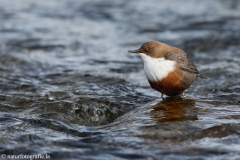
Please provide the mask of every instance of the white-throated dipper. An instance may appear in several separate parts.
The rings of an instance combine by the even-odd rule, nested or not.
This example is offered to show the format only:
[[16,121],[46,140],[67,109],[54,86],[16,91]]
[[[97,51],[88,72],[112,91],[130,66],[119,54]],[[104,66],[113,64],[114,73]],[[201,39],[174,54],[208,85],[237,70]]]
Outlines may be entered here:
[[164,94],[168,96],[176,96],[184,93],[185,90],[190,87],[190,85],[194,82],[197,77],[206,78],[200,75],[194,63],[190,60],[185,52],[178,48],[170,46],[160,42],[156,41],[148,41],[143,44],[139,49],[135,50],[129,50],[128,53],[138,53],[142,57],[144,64],[144,68],[145,74],[152,88],[162,93],[162,99]]

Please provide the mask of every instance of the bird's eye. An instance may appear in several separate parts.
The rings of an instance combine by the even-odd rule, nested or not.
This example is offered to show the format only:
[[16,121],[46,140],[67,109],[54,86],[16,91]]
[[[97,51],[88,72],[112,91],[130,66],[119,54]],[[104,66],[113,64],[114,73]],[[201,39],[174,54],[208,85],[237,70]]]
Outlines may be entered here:
[[143,51],[148,52],[151,50],[148,48],[143,48]]

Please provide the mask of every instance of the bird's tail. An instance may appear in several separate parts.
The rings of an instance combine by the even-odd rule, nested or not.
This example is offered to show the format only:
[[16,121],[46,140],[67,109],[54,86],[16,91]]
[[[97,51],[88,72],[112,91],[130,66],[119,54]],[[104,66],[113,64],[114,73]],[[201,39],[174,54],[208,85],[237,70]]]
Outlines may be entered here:
[[205,77],[200,74],[197,75],[197,76],[204,79],[208,79]]

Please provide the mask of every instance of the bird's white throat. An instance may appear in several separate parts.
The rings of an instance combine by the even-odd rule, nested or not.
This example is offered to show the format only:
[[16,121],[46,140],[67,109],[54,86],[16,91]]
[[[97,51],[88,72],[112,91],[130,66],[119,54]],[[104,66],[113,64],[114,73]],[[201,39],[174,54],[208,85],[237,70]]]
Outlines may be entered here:
[[140,53],[141,56],[143,60],[144,64],[144,68],[145,74],[149,81],[158,81],[162,79],[168,75],[168,73],[172,72],[174,70],[175,66],[175,62],[170,60],[167,60],[163,58],[153,58],[143,53]]

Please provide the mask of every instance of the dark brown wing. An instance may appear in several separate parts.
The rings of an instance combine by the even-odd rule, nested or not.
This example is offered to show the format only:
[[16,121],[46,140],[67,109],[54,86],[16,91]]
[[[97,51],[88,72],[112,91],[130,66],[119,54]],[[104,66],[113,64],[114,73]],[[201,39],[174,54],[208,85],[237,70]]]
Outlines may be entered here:
[[178,62],[180,69],[181,69],[188,72],[193,73],[194,73],[199,76],[200,76],[200,75],[196,67],[192,61],[188,58],[186,53],[184,52],[179,52],[175,53],[168,53],[164,56],[165,58],[165,59],[174,61]]

